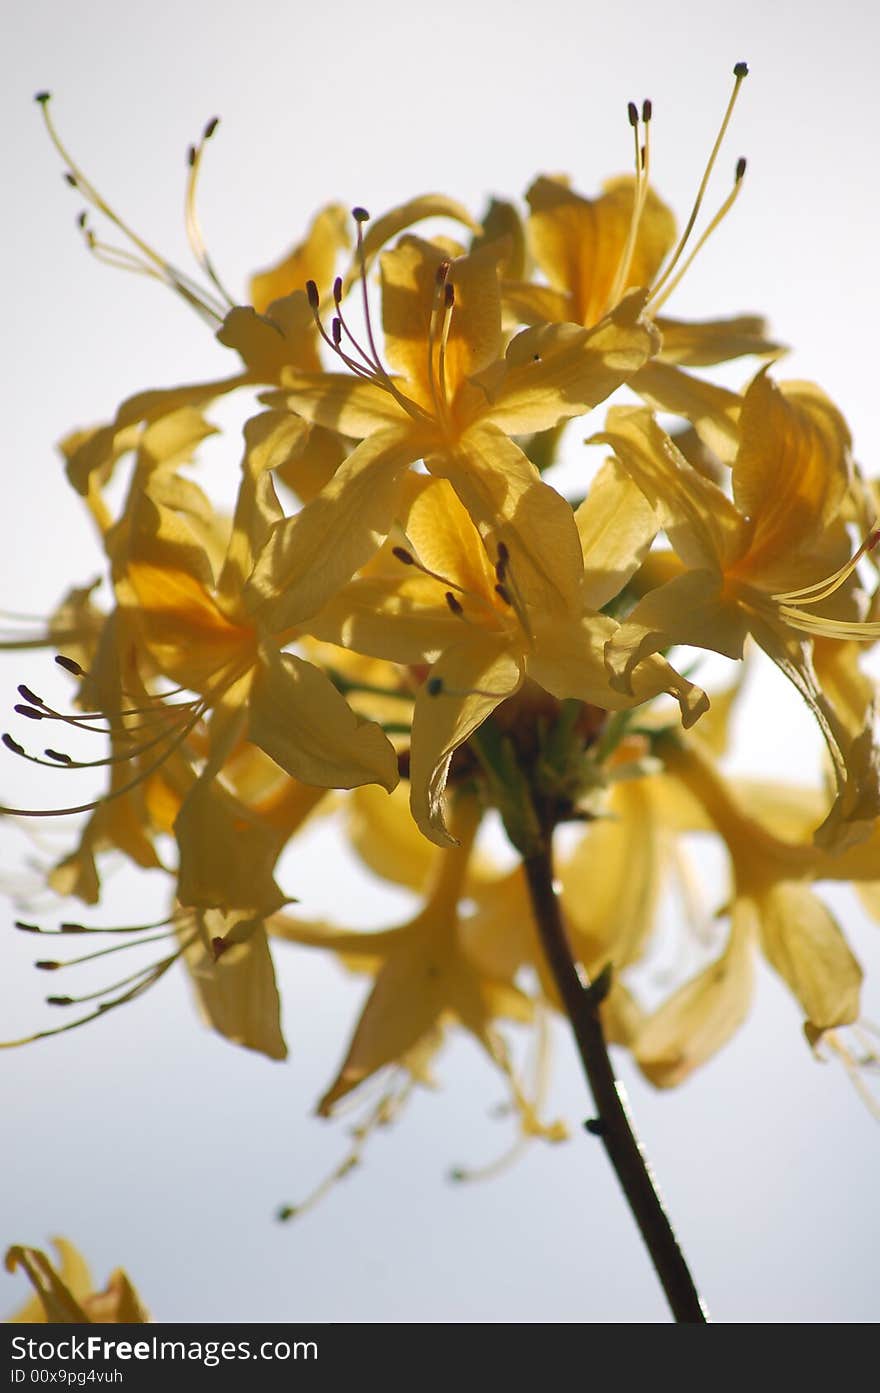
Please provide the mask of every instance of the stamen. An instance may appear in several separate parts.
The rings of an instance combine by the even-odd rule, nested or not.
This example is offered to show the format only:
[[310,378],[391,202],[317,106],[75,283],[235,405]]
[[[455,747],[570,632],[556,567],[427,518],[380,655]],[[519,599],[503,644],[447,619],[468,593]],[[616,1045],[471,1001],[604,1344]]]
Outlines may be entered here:
[[452,614],[458,617],[462,616],[464,612],[463,607],[451,591],[445,591],[445,600]]
[[363,360],[371,375],[377,372],[381,372],[381,364],[374,362],[359,343],[349,328],[342,311],[343,282],[341,277],[337,277],[334,283],[333,292],[333,297],[339,323],[355,350]]
[[770,597],[770,603],[778,607],[777,612],[793,627],[808,634],[828,637],[840,640],[866,641],[880,636],[880,621],[838,620],[811,613],[808,607],[819,603],[837,591],[854,571],[862,557],[880,542],[880,528],[871,531],[850,559],[835,572],[821,581],[797,590],[776,593]]
[[696,243],[686,260],[660,296],[652,300],[652,313],[656,314],[672,294],[686,274],[697,256],[711,236],[730,211],[739,195],[747,164],[746,158],[740,157],[736,164],[733,188]]
[[486,607],[488,603],[479,594],[466,588],[443,574],[430,569],[408,549],[401,546],[394,546],[391,554],[404,565],[415,567],[419,572],[443,585],[447,591],[454,591]]
[[821,601],[837,590],[848,578],[864,555],[875,548],[880,542],[880,529],[873,529],[865,538],[857,550],[849,560],[835,572],[821,581],[796,590],[774,594],[773,599],[779,602],[788,602],[795,601],[800,605],[812,604]]
[[734,68],[735,84],[700,184],[694,204],[683,233],[666,270],[655,285],[651,297],[651,302],[657,297],[672,275],[683,253],[692,231],[699,213],[709,180],[734,109],[741,85],[748,73],[748,66],[743,62],[738,62]]
[[188,158],[189,172],[185,197],[185,222],[187,235],[191,249],[196,260],[230,310],[236,304],[219,278],[208,254],[197,211],[197,183],[206,144],[212,137],[219,123],[219,118],[215,117],[207,122],[198,145],[189,147]]
[[444,288],[443,316],[440,340],[439,363],[439,371],[440,393],[443,406],[443,415],[445,420],[449,420],[449,402],[446,378],[446,362],[447,348],[452,316],[455,301],[454,287],[451,283],[447,283]]
[[440,326],[439,338],[442,344],[442,317],[444,313],[445,295],[451,263],[448,258],[444,258],[439,264],[436,271],[433,303],[429,321],[427,341],[427,375],[436,416],[445,423],[447,419],[446,402],[443,384],[443,374],[442,367],[439,373],[440,381],[439,392],[435,374],[434,359],[438,336],[438,322]]
[[513,610],[522,629],[530,640],[535,641],[528,617],[528,610],[510,567],[510,553],[506,542],[498,541],[496,548],[497,559],[495,565],[495,573],[498,580],[495,590],[502,602]]
[[160,280],[174,290],[203,317],[212,322],[221,321],[225,316],[227,307],[221,302],[217,302],[188,276],[148,245],[109,205],[71,157],[60,139],[49,110],[50,93],[40,91],[35,98],[40,107],[49,137],[67,167],[65,177],[67,182],[77,189],[98,212],[108,219],[138,251],[143,260],[122,249],[104,246],[84,227],[89,248],[101,259],[124,269],[149,275]]
[[628,103],[628,117],[634,132],[635,154],[635,185],[633,193],[633,204],[627,236],[606,306],[610,309],[619,301],[626,287],[636,246],[642,215],[646,201],[649,183],[649,132],[652,109],[651,100],[644,100],[642,114],[645,130],[645,145],[640,144],[638,110],[633,102]]
[[73,659],[64,655],[55,655],[54,661],[60,666],[73,675],[79,677],[83,677],[85,673],[81,665]]

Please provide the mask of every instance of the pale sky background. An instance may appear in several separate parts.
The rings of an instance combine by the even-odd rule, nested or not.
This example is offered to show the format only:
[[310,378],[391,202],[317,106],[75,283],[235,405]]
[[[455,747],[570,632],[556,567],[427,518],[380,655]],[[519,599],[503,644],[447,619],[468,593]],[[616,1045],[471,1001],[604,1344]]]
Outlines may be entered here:
[[[420,191],[443,190],[479,211],[488,193],[519,197],[537,172],[568,172],[584,193],[630,164],[626,100],[653,98],[656,187],[684,220],[724,107],[735,60],[751,66],[708,205],[721,201],[738,155],[750,158],[741,202],[669,306],[681,317],[763,310],[780,339],[798,346],[779,374],[817,380],[846,411],[865,468],[880,472],[876,369],[878,189],[873,174],[878,15],[868,3],[808,4],[630,2],[623,7],[552,0],[530,7],[474,0],[421,9],[401,3],[104,3],[8,5],[2,71],[5,412],[0,606],[45,612],[66,586],[100,569],[87,522],[63,481],[53,443],[73,426],[105,419],[131,391],[226,372],[229,357],[166,291],[92,263],[73,230],[79,199],[63,183],[31,95],[49,87],[62,133],[91,177],[140,232],[175,257],[185,256],[180,208],[184,150],[212,114],[223,119],[204,171],[202,216],[213,258],[234,288],[299,237],[314,209],[333,198],[379,211]],[[574,1139],[560,1148],[535,1145],[516,1167],[492,1182],[454,1187],[444,1178],[451,1165],[487,1163],[508,1144],[509,1124],[489,1116],[503,1093],[474,1046],[462,1039],[442,1055],[439,1093],[419,1095],[396,1127],[370,1145],[363,1168],[291,1227],[272,1222],[277,1204],[302,1197],[344,1153],[345,1131],[309,1115],[338,1064],[363,987],[315,957],[278,951],[290,1061],[282,1067],[228,1045],[198,1024],[181,973],[131,1007],[70,1036],[0,1055],[6,1174],[0,1195],[0,1242],[42,1244],[56,1232],[80,1245],[99,1279],[124,1264],[158,1320],[665,1321],[667,1308],[599,1145],[577,1129],[592,1109],[561,1030],[550,1113],[569,1119]],[[621,1063],[639,1126],[700,1287],[718,1321],[872,1321],[878,1319],[876,1179],[880,1132],[839,1069],[814,1063],[802,1039],[798,1011],[778,981],[762,970],[753,1018],[721,1056],[678,1092],[658,1095]],[[756,682],[739,725],[738,767],[810,780],[819,764],[811,723],[778,679]],[[342,858],[332,838],[319,831],[291,858],[285,880],[309,912],[332,912],[343,922],[382,924],[404,914]],[[13,906],[3,912],[2,1038],[45,1024],[42,995],[63,985],[31,970],[40,945],[12,930]],[[844,894],[834,901],[868,973],[866,1012],[880,1018],[878,931]],[[118,877],[104,922],[136,920],[162,890]],[[3,703],[12,706],[15,683],[47,681],[41,659],[23,654],[3,663]],[[7,755],[0,770],[3,794],[37,800],[42,792]],[[3,883],[16,877],[26,845],[4,833]],[[25,1295],[22,1280],[2,1279],[0,1308],[11,1311]]]

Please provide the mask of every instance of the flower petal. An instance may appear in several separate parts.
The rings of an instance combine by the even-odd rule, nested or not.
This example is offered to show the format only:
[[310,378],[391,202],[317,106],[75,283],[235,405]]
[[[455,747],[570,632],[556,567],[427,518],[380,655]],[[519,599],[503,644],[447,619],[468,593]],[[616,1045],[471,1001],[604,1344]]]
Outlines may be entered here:
[[754,973],[752,946],[757,926],[755,905],[750,901],[742,900],[735,906],[728,945],[722,956],[677,991],[647,1018],[635,1038],[634,1053],[637,1064],[648,1079],[657,1087],[675,1087],[720,1050],[745,1020],[751,1003]]
[[820,1030],[854,1022],[858,1018],[860,989],[863,974],[834,918],[826,907],[807,886],[789,883],[774,886],[759,902],[762,948],[770,963],[787,983],[804,1010],[808,1023]]
[[453,447],[425,459],[433,476],[447,477],[479,530],[492,557],[496,555],[499,542],[507,546],[511,578],[528,609],[580,612],[583,563],[581,547],[570,504],[542,480],[520,448],[489,422],[472,426]]
[[629,382],[630,387],[645,399],[654,410],[675,414],[690,421],[702,442],[726,464],[732,464],[739,445],[738,421],[743,400],[738,394],[694,377],[679,368],[656,359],[643,367]]
[[[244,940],[235,942],[217,958],[198,938],[185,950],[185,958],[200,1007],[212,1028],[232,1042],[276,1060],[287,1058],[287,1048],[280,1025],[280,1001],[265,928],[259,922],[248,924],[243,921],[234,925],[232,932],[246,933]],[[208,911],[205,916],[207,933],[213,938],[223,938],[229,930],[229,919],[216,911]]]
[[766,322],[760,315],[743,315],[719,320],[683,322],[658,315],[655,322],[664,339],[660,355],[663,362],[691,367],[707,366],[750,355],[775,357],[785,351],[784,347],[766,338]]
[[319,495],[294,516],[278,523],[273,529],[245,589],[245,603],[272,632],[280,632],[316,614],[363,563],[369,560],[389,531],[397,508],[401,476],[419,453],[407,435],[389,429],[363,442],[341,466]]
[[505,648],[490,643],[488,636],[478,635],[447,650],[434,666],[428,679],[417,695],[413,717],[410,775],[411,783],[411,805],[414,818],[425,835],[439,846],[447,847],[455,843],[446,828],[443,815],[443,796],[452,755],[487,718],[495,708],[518,688],[522,680],[521,664]]
[[602,443],[610,446],[651,503],[676,552],[688,567],[718,570],[728,555],[737,555],[745,544],[745,522],[723,491],[691,466],[645,408],[612,408],[608,413],[605,430],[591,438],[588,443]]
[[327,677],[316,667],[289,653],[277,654],[264,646],[248,704],[248,737],[296,780],[323,787],[350,788],[375,781],[390,791],[398,782],[397,754],[377,723],[359,720]]
[[584,501],[574,513],[584,555],[584,603],[597,611],[617,595],[642,563],[658,530],[658,523],[653,509],[640,489],[618,460],[608,460],[597,474]]
[[[537,179],[525,195],[532,211],[527,230],[533,256],[554,287],[572,294],[575,321],[583,325],[594,325],[607,311],[627,244],[633,213],[635,180],[630,176],[607,182],[602,196],[592,200],[575,193],[560,181],[544,177]],[[649,286],[675,237],[675,220],[670,210],[651,189],[641,215],[631,264],[620,290]]]
[[475,382],[485,392],[486,404],[474,412],[512,435],[546,430],[563,420],[589,412],[641,368],[659,348],[660,339],[652,324],[642,316],[645,298],[643,291],[636,291],[625,297],[606,318],[593,328],[583,329],[571,324],[554,324],[525,329],[511,341],[501,371],[494,368]]
[[250,282],[250,300],[258,314],[265,313],[272,303],[296,290],[305,291],[307,281],[312,280],[323,290],[329,287],[332,280],[338,253],[351,247],[350,218],[349,210],[340,204],[330,204],[319,210],[312,221],[305,238],[291,249],[280,261],[263,271],[255,273]]

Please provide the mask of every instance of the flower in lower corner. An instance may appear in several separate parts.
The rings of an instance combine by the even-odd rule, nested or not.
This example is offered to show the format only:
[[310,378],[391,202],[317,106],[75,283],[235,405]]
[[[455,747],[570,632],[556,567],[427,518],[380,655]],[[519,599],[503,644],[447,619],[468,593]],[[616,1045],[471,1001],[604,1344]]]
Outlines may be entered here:
[[43,1323],[65,1323],[136,1324],[149,1322],[151,1318],[126,1273],[120,1268],[112,1272],[104,1289],[97,1289],[84,1258],[69,1240],[57,1236],[52,1242],[58,1257],[55,1263],[40,1249],[15,1244],[6,1251],[5,1265],[9,1273],[22,1268],[34,1288],[35,1295],[7,1319],[8,1323],[20,1324]]

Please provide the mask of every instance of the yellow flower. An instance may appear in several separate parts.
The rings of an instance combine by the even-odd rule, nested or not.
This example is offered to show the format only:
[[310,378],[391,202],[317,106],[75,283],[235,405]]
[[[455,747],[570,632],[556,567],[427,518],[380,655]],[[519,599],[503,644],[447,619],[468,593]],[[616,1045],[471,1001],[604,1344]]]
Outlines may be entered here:
[[740,659],[746,636],[750,633],[796,687],[816,718],[832,758],[837,794],[834,806],[816,836],[829,847],[866,834],[880,809],[877,762],[868,723],[856,730],[841,690],[836,701],[819,686],[812,660],[812,638],[861,641],[880,635],[880,625],[860,619],[854,567],[874,535],[852,556],[842,512],[850,481],[850,438],[840,413],[816,386],[805,383],[774,384],[762,371],[745,393],[740,422],[741,443],[732,469],[733,500],[687,462],[645,409],[616,408],[609,412],[606,430],[593,439],[609,444],[655,508],[681,563],[672,579],[645,595],[609,644],[606,655],[612,682],[626,691],[645,656],[684,643]]
[[[391,528],[401,501],[402,481],[411,463],[423,458],[430,473],[447,478],[493,550],[501,541],[516,555],[534,545],[518,514],[525,501],[553,516],[563,552],[575,554],[576,538],[569,508],[547,486],[509,435],[543,429],[593,408],[651,355],[656,345],[654,332],[640,320],[641,296],[629,297],[594,330],[561,324],[526,330],[502,353],[501,305],[497,266],[501,251],[492,243],[456,257],[448,247],[408,237],[381,258],[386,352],[392,372],[379,360],[366,302],[368,346],[354,343],[338,300],[333,343],[349,370],[348,374],[288,374],[283,403],[300,416],[362,441],[318,496],[293,517],[278,522],[259,557],[245,593],[249,605],[273,630],[311,618],[373,553]],[[313,303],[318,314],[318,293],[312,288]]]
[[68,1240],[59,1237],[52,1240],[60,1261],[60,1272],[42,1250],[18,1245],[8,1248],[4,1263],[9,1273],[21,1266],[33,1285],[36,1295],[8,1319],[8,1323],[146,1323],[151,1319],[125,1272],[119,1268],[113,1271],[104,1290],[97,1291],[87,1265],[79,1252]]
[[[757,945],[800,1003],[810,1029],[819,1032],[857,1020],[862,973],[831,913],[806,883],[834,873],[834,860],[808,844],[790,838],[807,831],[812,810],[803,790],[759,789],[751,796],[759,815],[753,814],[719,773],[700,741],[691,736],[688,740],[664,738],[656,745],[667,770],[701,805],[729,852],[733,882],[729,907],[730,931],[724,954],[680,988],[643,1022],[634,1041],[635,1058],[648,1077],[659,1086],[674,1086],[721,1048],[744,1020],[750,1006],[753,988],[754,952]],[[786,829],[785,838],[770,829],[773,823]]]
[[117,598],[132,632],[136,634],[151,669],[197,695],[197,700],[174,703],[155,698],[156,717],[148,726],[147,745],[169,752],[180,745],[210,712],[210,759],[202,778],[213,777],[243,736],[264,750],[283,769],[301,782],[345,788],[376,779],[390,789],[398,779],[394,750],[376,723],[358,721],[329,679],[314,666],[280,648],[296,634],[275,635],[256,623],[241,601],[242,582],[252,568],[253,558],[281,513],[269,474],[277,460],[290,454],[301,434],[301,423],[286,414],[266,413],[247,422],[243,474],[230,540],[216,577],[209,544],[192,500],[194,485],[182,499],[176,477],[150,476],[132,501],[124,546],[114,546]]
[[482,972],[469,957],[462,940],[459,904],[480,814],[475,798],[462,796],[455,804],[453,826],[458,844],[433,861],[424,909],[412,920],[400,927],[376,932],[350,932],[323,924],[311,925],[277,914],[270,925],[273,934],[286,940],[333,951],[356,968],[374,973],[375,981],[338,1074],[320,1102],[318,1111],[326,1116],[343,1097],[386,1066],[404,1060],[423,1043],[433,1041],[439,1028],[454,1020],[471,1033],[498,1067],[509,1074],[507,1050],[493,1022],[498,1016],[526,1022],[531,1016],[531,1003],[515,984]]
[[689,418],[706,445],[728,463],[736,447],[736,426],[740,403],[739,395],[694,377],[682,368],[707,366],[745,355],[776,356],[780,347],[767,339],[763,319],[754,315],[699,322],[673,321],[659,312],[698,251],[732,206],[740,190],[745,162],[739,163],[733,190],[687,259],[683,258],[745,72],[738,67],[734,91],[683,236],[677,242],[675,218],[650,185],[651,103],[644,103],[641,123],[636,107],[630,106],[630,120],[634,130],[636,175],[607,180],[599,197],[591,199],[574,192],[562,176],[538,177],[526,193],[530,209],[526,230],[529,251],[548,284],[506,280],[503,287],[505,309],[519,322],[534,324],[565,320],[591,327],[608,315],[627,292],[641,287],[647,295],[645,312],[663,337],[658,353],[627,381],[653,408]]
[[521,700],[525,720],[538,687],[557,700],[573,698],[604,709],[620,709],[669,690],[678,698],[687,725],[706,707],[705,696],[660,659],[640,669],[636,690],[625,695],[609,686],[602,653],[617,624],[598,610],[635,570],[655,531],[655,520],[636,487],[612,469],[604,472],[577,514],[547,487],[524,492],[516,507],[517,524],[529,547],[521,552],[501,542],[493,555],[449,483],[436,479],[413,479],[401,524],[405,545],[389,544],[361,578],[349,583],[313,622],[314,632],[360,651],[410,665],[432,664],[417,694],[413,711],[410,771],[413,815],[424,833],[441,845],[449,844],[443,821],[442,798],[452,757],[488,717],[527,682]]

